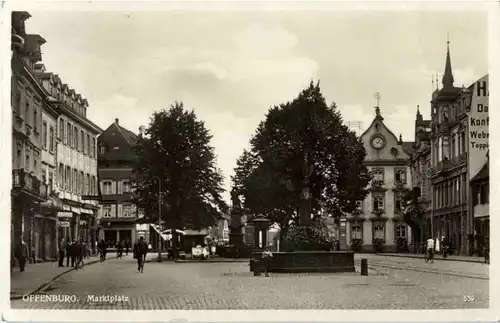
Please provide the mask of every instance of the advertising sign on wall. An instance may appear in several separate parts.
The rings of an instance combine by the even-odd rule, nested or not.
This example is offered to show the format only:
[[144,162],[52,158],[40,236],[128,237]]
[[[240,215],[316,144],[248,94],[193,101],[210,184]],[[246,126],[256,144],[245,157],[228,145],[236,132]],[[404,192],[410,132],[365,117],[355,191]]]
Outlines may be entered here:
[[468,118],[469,126],[469,152],[468,156],[469,160],[469,178],[472,179],[479,172],[486,162],[486,155],[489,149],[489,115],[488,111],[489,99],[489,89],[488,74],[480,79],[474,84],[474,88],[472,96],[470,110]]

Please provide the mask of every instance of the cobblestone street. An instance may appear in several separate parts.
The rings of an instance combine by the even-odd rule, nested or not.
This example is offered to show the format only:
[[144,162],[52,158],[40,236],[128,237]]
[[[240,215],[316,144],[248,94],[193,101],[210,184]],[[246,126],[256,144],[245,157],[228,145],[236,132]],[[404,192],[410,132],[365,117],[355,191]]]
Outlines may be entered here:
[[[356,274],[274,274],[269,277],[254,277],[246,263],[147,263],[143,274],[137,273],[135,261],[130,256],[123,259],[111,260],[68,273],[57,280],[45,293],[59,295],[77,295],[78,302],[32,302],[21,300],[12,301],[12,308],[17,309],[143,309],[147,310],[166,309],[441,309],[488,308],[488,265],[474,263],[437,261],[433,264],[426,264],[422,259],[407,259],[370,255],[357,255],[355,259],[368,258],[371,276],[360,276],[358,266]],[[115,295],[129,298],[122,302],[90,302],[88,295]]]

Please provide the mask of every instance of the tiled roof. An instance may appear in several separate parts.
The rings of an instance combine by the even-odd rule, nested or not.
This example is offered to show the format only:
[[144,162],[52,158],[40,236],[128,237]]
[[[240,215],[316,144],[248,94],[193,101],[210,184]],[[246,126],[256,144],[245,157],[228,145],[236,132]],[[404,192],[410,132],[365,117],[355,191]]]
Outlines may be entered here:
[[114,121],[98,138],[98,146],[105,146],[106,149],[104,154],[99,153],[97,158],[101,161],[131,161],[135,160],[136,156],[133,148],[138,137],[132,132],[127,129],[120,126]]
[[470,181],[471,183],[489,179],[489,162],[486,162],[484,166],[482,168]]

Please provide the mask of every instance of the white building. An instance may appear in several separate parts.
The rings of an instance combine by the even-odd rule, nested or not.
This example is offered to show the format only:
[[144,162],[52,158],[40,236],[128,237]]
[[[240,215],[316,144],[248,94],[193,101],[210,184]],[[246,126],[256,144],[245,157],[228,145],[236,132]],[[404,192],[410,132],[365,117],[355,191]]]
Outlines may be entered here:
[[410,168],[408,164],[412,146],[412,142],[402,142],[401,135],[399,139],[386,127],[380,114],[380,110],[377,106],[375,117],[369,128],[360,136],[367,152],[365,164],[372,173],[374,177],[369,187],[369,193],[357,210],[348,216],[347,231],[347,244],[353,249],[368,251],[373,251],[376,243],[382,243],[382,251],[396,251],[399,240],[405,239],[408,244],[410,240],[411,231],[409,227],[404,221],[402,212],[404,208],[403,198],[411,186],[411,179]]
[[[86,115],[88,106],[88,102],[67,85],[62,83],[58,75],[47,73],[41,68],[38,73],[44,87],[54,99],[59,102],[60,115],[54,128],[56,141],[56,154],[54,163],[57,170],[57,176],[53,173],[53,180],[55,179],[54,191],[62,202],[62,211],[58,213],[59,224],[58,236],[75,240],[82,239],[87,242],[96,241],[95,231],[96,227],[95,220],[98,205],[97,201],[82,199],[82,196],[98,196],[96,137],[103,131],[99,127],[87,119]],[[50,137],[50,130],[49,121],[53,126],[53,121],[48,120],[47,125]],[[90,229],[94,229],[92,235]]]

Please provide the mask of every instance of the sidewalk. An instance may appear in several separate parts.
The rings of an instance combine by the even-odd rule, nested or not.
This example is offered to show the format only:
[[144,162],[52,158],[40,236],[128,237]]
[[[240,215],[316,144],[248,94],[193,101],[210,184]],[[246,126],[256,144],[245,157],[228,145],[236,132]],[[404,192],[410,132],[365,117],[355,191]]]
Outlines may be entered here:
[[[10,281],[11,287],[10,298],[11,300],[20,299],[25,295],[32,294],[40,290],[49,284],[54,280],[75,269],[72,267],[58,267],[58,261],[54,262],[46,262],[34,264],[27,264],[24,272],[20,272],[18,267],[13,268],[10,274]],[[99,262],[99,256],[92,256],[87,259],[84,259],[85,266]],[[111,259],[116,258],[116,254],[112,256],[108,256],[107,259]],[[66,265],[66,259],[63,264]]]
[[[435,260],[448,261],[458,261],[465,262],[480,263],[484,263],[484,259],[483,257],[471,256],[457,256],[453,255],[449,256],[445,259],[443,259],[441,255],[435,255]],[[374,255],[383,256],[397,257],[406,258],[415,258],[424,259],[425,256],[422,254],[406,254],[404,253],[400,254],[382,253],[380,254],[376,254]]]

